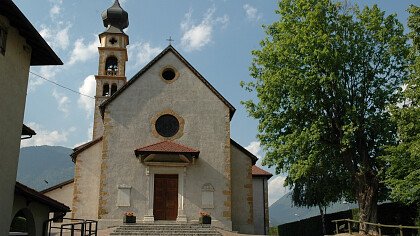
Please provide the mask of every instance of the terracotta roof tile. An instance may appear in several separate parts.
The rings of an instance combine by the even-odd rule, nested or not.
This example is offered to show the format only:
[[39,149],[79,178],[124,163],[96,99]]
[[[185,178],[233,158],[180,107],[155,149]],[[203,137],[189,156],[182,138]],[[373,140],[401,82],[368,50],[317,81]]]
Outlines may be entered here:
[[143,147],[136,149],[135,152],[136,156],[138,156],[141,154],[172,154],[176,153],[181,154],[190,154],[196,157],[198,157],[200,151],[196,149],[170,141],[163,141],[158,143],[157,143]]
[[271,178],[273,175],[270,173],[254,165],[252,167],[252,175],[255,176],[265,176],[269,178]]

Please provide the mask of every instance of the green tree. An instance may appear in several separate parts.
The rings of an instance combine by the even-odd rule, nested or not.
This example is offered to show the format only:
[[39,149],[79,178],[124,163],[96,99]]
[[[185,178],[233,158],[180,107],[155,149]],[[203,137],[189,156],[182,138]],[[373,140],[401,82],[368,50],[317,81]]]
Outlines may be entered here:
[[[302,177],[311,175],[311,170],[319,168],[332,176],[341,177],[327,183],[332,185],[338,182],[342,189],[333,193],[359,202],[360,221],[377,222],[377,202],[381,192],[381,181],[378,174],[385,164],[378,157],[382,154],[384,145],[390,145],[396,142],[396,125],[391,121],[388,106],[398,101],[398,91],[407,73],[406,66],[407,43],[403,28],[394,15],[387,16],[376,6],[360,10],[356,7],[329,0],[283,0],[278,3],[279,20],[266,27],[267,36],[261,43],[261,49],[253,51],[254,58],[250,71],[255,80],[243,85],[248,91],[257,91],[258,101],[248,101],[244,103],[250,115],[259,120],[259,138],[267,153],[262,163],[276,168],[276,172],[288,172],[286,184],[292,188],[302,184],[307,187],[313,184]],[[361,225],[361,233],[371,230],[365,225]]]
[[420,56],[420,7],[414,6],[410,6],[409,10],[410,14],[408,25],[411,30],[409,34],[412,41],[410,53],[411,64],[410,69],[410,75],[409,79],[406,83],[406,88],[403,92],[403,99],[399,105],[392,108],[392,119],[397,123],[398,129],[398,136],[399,142],[397,146],[392,146],[388,148],[389,154],[384,158],[390,165],[386,171],[385,184],[391,188],[391,196],[394,200],[409,204],[416,204],[420,206]]
[[323,235],[327,235],[325,220],[326,208],[332,203],[339,201],[342,194],[342,187],[340,184],[346,181],[339,180],[343,177],[337,175],[339,172],[333,172],[329,170],[329,163],[321,163],[321,160],[310,168],[304,171],[298,176],[291,177],[286,180],[286,184],[289,184],[289,180],[293,178],[293,182],[291,182],[289,186],[293,186],[292,191],[292,200],[295,206],[317,207],[319,208],[322,225]]

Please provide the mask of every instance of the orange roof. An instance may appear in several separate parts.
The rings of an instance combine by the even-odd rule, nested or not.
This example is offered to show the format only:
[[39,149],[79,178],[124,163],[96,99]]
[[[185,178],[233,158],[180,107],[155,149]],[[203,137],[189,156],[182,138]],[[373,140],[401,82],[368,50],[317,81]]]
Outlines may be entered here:
[[252,167],[252,175],[255,176],[265,176],[269,178],[271,178],[273,175],[270,173],[254,165]]
[[196,158],[198,157],[200,151],[196,149],[170,141],[165,141],[159,142],[154,144],[139,148],[135,150],[135,155],[137,156],[146,154],[187,154],[192,156]]

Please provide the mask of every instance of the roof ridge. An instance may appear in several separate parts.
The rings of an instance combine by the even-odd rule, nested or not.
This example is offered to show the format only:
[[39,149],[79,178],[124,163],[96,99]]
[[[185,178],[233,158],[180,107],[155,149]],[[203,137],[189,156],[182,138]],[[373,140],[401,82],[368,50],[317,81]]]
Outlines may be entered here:
[[56,189],[59,188],[60,188],[66,185],[74,182],[74,178],[70,178],[72,179],[67,180],[52,186],[43,190],[39,191],[40,193],[44,194],[51,191]]

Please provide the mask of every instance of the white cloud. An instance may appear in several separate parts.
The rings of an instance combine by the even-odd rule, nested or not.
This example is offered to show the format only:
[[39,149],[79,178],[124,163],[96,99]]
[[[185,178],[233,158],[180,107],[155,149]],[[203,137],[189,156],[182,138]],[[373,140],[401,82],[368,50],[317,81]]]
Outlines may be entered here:
[[87,133],[87,136],[85,140],[81,142],[77,143],[74,146],[73,144],[73,148],[77,147],[86,143],[92,140],[93,130],[93,125],[90,125],[88,129],[86,135]]
[[39,31],[40,35],[44,38],[51,47],[55,49],[58,48],[65,50],[69,45],[69,30],[72,24],[68,23],[58,22],[58,24],[54,26],[51,26],[41,25],[41,30]]
[[51,9],[50,10],[50,16],[52,20],[55,20],[57,16],[60,16],[61,11],[62,13],[62,8],[61,8],[63,1],[61,0],[49,0],[49,1],[52,5]]
[[[94,75],[89,75],[89,76],[85,78],[83,83],[79,90],[80,93],[93,97],[95,96],[96,88],[96,83]],[[95,100],[89,97],[84,96],[80,95],[78,101],[79,106],[83,108],[86,112],[88,117],[92,116],[94,111]]]
[[134,61],[134,65],[137,67],[141,65],[144,65],[151,60],[163,50],[161,47],[155,47],[151,46],[151,44],[147,42],[138,42],[128,46],[128,53],[129,53],[128,57],[133,61]]
[[87,132],[87,139],[90,140],[92,138],[93,134],[93,125],[91,124],[88,129]]
[[65,96],[65,94],[57,92],[54,88],[52,95],[56,100],[58,104],[58,110],[63,112],[65,116],[68,116],[69,114],[69,104],[70,102],[69,97]]
[[243,4],[243,9],[245,10],[247,18],[252,21],[257,21],[261,19],[262,17],[262,15],[258,13],[258,12],[257,8],[254,7],[249,4],[245,4],[244,6]]
[[51,18],[55,18],[56,16],[60,14],[61,10],[61,8],[58,4],[54,4],[50,10],[50,16]]
[[289,190],[288,188],[283,186],[285,181],[286,177],[282,176],[275,176],[269,181],[268,186],[268,202],[269,206],[286,194]]
[[249,145],[244,148],[246,149],[253,154],[258,157],[259,161],[261,158],[261,149],[260,142],[258,141],[252,141]]
[[226,27],[229,21],[229,18],[226,14],[222,17],[213,17],[216,10],[214,6],[213,8],[208,9],[203,17],[202,21],[198,24],[194,24],[194,22],[191,18],[192,14],[192,10],[185,14],[185,19],[181,23],[181,29],[183,33],[181,40],[181,46],[187,51],[201,50],[206,45],[211,42],[212,38],[213,29],[215,25],[221,25],[222,28]]
[[67,130],[62,131],[54,130],[51,131],[44,128],[43,126],[33,122],[26,124],[33,129],[36,133],[32,138],[23,140],[21,142],[21,147],[33,146],[50,145],[64,145],[66,141],[67,143],[68,138],[67,137],[70,133],[75,131],[75,127],[72,127]]
[[96,36],[94,40],[86,44],[84,42],[84,38],[78,38],[74,44],[74,47],[71,53],[70,59],[69,60],[68,65],[72,65],[76,63],[77,62],[84,62],[97,56],[98,54],[97,48],[100,46],[99,40]]

